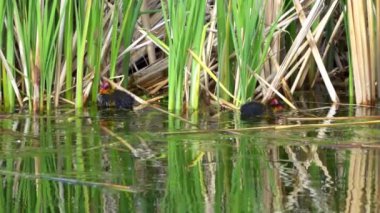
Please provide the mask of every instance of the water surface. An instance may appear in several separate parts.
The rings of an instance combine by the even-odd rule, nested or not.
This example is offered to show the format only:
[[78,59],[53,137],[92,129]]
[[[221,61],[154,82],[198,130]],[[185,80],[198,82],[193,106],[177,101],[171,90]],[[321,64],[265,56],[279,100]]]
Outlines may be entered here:
[[[152,109],[146,109],[136,112],[89,109],[80,114],[68,109],[61,109],[44,115],[32,116],[25,113],[2,114],[0,118],[0,176],[1,180],[0,205],[6,212],[215,212],[376,212],[380,203],[380,125],[377,121],[363,116],[379,115],[378,108],[350,107],[342,105],[338,107],[315,103],[307,103],[304,108],[322,108],[297,112],[286,111],[274,118],[266,118],[247,121],[240,120],[238,113],[224,112],[218,114],[207,112],[190,114],[187,119],[197,125],[191,125]],[[349,116],[357,116],[349,120],[298,120],[295,118],[316,116],[325,117]],[[315,124],[327,124],[322,127]]]

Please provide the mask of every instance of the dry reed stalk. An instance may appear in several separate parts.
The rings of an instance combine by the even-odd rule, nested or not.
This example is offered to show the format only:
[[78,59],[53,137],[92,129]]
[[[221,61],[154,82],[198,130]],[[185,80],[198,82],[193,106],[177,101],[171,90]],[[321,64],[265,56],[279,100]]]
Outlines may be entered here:
[[[262,72],[263,77],[265,77],[265,78],[273,73],[277,72],[279,68],[280,55],[281,47],[281,34],[277,34],[273,36],[271,47],[268,53],[270,56],[271,60],[267,61],[264,65],[264,72]],[[265,8],[266,12],[265,13],[265,22],[266,26],[270,26],[277,20],[280,13],[281,13],[283,2],[282,0],[275,0],[273,1],[267,1]]]
[[[156,61],[156,57],[155,48],[153,44],[151,43],[147,45],[146,50],[148,56],[149,64],[151,64],[155,62]],[[151,26],[150,25],[150,15],[148,14],[143,14],[142,17],[141,17],[144,28],[148,31],[150,31]],[[149,9],[148,6],[148,0],[143,0],[142,7],[142,9],[143,11]]]
[[358,33],[358,38],[360,51],[361,55],[360,54],[362,70],[359,74],[361,77],[362,84],[363,100],[361,100],[368,104],[368,97],[370,93],[369,94],[368,87],[369,81],[367,81],[369,76],[369,69],[370,69],[369,65],[370,65],[368,53],[368,42],[365,17],[366,17],[365,5],[365,1],[361,1],[359,2],[355,1],[355,7],[353,7],[354,17],[355,17],[354,21],[355,27],[359,28],[356,32]]
[[356,54],[359,51],[357,46],[359,42],[355,42],[357,38],[357,36],[355,32],[354,23],[353,25],[354,20],[353,13],[352,4],[351,0],[347,1],[347,7],[348,7],[347,11],[348,21],[348,26],[350,38],[351,56],[352,60],[351,60],[354,77],[355,93],[355,95],[357,102],[361,100],[362,100],[362,96],[363,96],[361,88],[361,82],[358,73],[359,69],[360,71],[359,64],[359,57],[356,56]]
[[[312,8],[307,19],[296,37],[293,43],[283,61],[280,67],[280,70],[278,71],[271,84],[273,88],[277,88],[280,86],[281,82],[282,79],[289,67],[292,60],[301,44],[303,40],[306,36],[315,18],[316,18],[320,11],[320,9],[322,5],[322,0],[317,0],[313,7]],[[272,90],[268,90],[264,95],[264,102],[268,101],[272,96],[273,95],[273,91]]]
[[372,20],[374,16],[372,10],[372,1],[356,1],[350,0],[347,2],[348,8],[348,12],[347,10],[349,26],[351,51],[351,58],[354,77],[356,101],[357,104],[373,104],[375,99],[375,61],[375,51],[372,46],[375,44],[374,37],[373,21]]
[[272,90],[277,95],[289,106],[293,109],[296,110],[297,108],[284,96],[277,90],[264,79],[256,73],[253,72],[253,74],[257,80],[261,83],[262,83],[270,88],[270,90]]
[[290,101],[293,103],[294,103],[294,99],[292,94],[291,94],[289,86],[286,80],[284,78],[281,82],[283,93],[284,91],[284,96]]
[[[220,132],[222,133],[237,132],[262,131],[267,130],[273,131],[274,130],[279,130],[302,129],[307,129],[312,128],[312,129],[324,127],[329,127],[331,128],[336,127],[340,127],[360,125],[376,125],[380,124],[380,119],[375,119],[377,120],[365,121],[358,121],[341,123],[319,124],[303,124],[281,125],[273,125],[253,127],[246,128],[232,129],[197,129],[180,131],[168,132],[161,132],[158,134],[166,135],[189,134],[210,134],[210,132]],[[329,119],[331,118],[326,118]]]
[[[298,77],[297,76],[296,82],[298,82],[297,78],[298,79],[301,79],[302,74],[304,79],[307,67],[309,58],[311,55],[311,51],[309,47],[309,49],[305,49],[309,46],[308,41],[306,41],[302,43],[302,44],[297,50],[295,54],[292,58],[289,67],[292,66],[294,67],[286,74],[285,79],[286,80],[290,78],[290,77],[301,63],[303,63],[300,69],[301,70]],[[313,35],[316,41],[319,41],[322,37],[324,31],[323,31],[326,25],[328,20],[329,20],[334,9],[337,3],[337,1],[336,1],[331,4],[330,8],[320,22],[313,33]],[[285,24],[282,22],[293,22],[296,17],[291,13],[290,12],[294,10],[294,7],[283,14],[281,18],[281,22],[279,22],[279,26],[286,26],[289,24]],[[292,91],[294,91],[297,84],[292,86]],[[290,17],[285,18],[285,14]],[[301,60],[299,60],[299,57],[301,57]],[[307,7],[307,5],[303,7]],[[309,4],[311,3],[310,1]]]
[[[324,16],[317,26],[315,31],[313,34],[315,41],[315,43],[319,43],[321,39],[324,32],[325,28],[333,13],[339,1],[335,0],[331,5],[329,9]],[[306,53],[308,56],[309,60],[305,62],[301,69],[299,73],[299,81],[294,83],[292,89],[292,94],[295,90],[295,87],[300,88],[301,88],[304,83],[305,80],[311,65],[309,59],[310,61],[311,52],[312,52],[310,48],[309,48]],[[322,56],[322,61],[324,61],[324,57],[326,56]],[[309,46],[307,40],[306,42],[307,46]],[[320,74],[320,72],[316,72],[316,74]],[[332,37],[333,36],[329,37],[332,38]]]
[[[298,70],[298,68],[304,60],[304,59],[306,56],[307,55],[303,55],[300,61],[299,59],[296,64],[292,66],[292,67],[284,77],[283,80],[288,80],[294,72]],[[262,97],[266,92],[265,88],[266,89],[263,85],[259,84],[257,88],[256,87],[256,91],[261,91],[257,97],[257,98]],[[276,73],[273,73],[273,74],[267,77],[266,80],[268,82],[272,80],[275,76]]]
[[[380,2],[378,1],[376,1],[376,33],[377,31],[376,38],[376,47],[380,47]],[[376,68],[373,70],[376,70],[377,74],[377,97],[380,97],[380,60],[376,60]],[[376,59],[379,59],[380,57],[380,48],[376,48]]]
[[374,101],[376,97],[375,98],[376,91],[375,93],[376,87],[375,89],[376,76],[376,72],[375,68],[376,64],[375,62],[376,58],[375,45],[376,44],[375,37],[374,21],[373,5],[372,0],[367,0],[367,9],[368,31],[368,35],[369,43],[368,41],[369,49],[369,55],[368,59],[370,60],[369,69],[368,83],[370,83],[369,88],[367,88],[370,95],[370,102]]
[[[316,44],[316,41],[313,36],[309,28],[306,33],[308,34],[306,36],[308,41],[313,55],[316,63],[320,72],[327,89],[329,94],[332,101],[332,102],[336,103],[340,102],[338,97],[331,81],[329,77],[321,56]],[[307,26],[305,20],[306,18],[299,0],[295,0],[294,2],[296,7],[297,13],[298,11],[300,21],[302,25],[303,26]]]
[[149,92],[150,95],[157,93],[157,92],[168,84],[168,80],[167,78],[159,82],[154,85],[150,86],[152,87],[147,88]]
[[[328,52],[339,29],[342,22],[343,22],[344,18],[344,12],[342,12],[335,26],[327,44],[324,52],[322,57],[324,61],[327,56]],[[319,72],[317,72],[311,85],[311,88],[313,88],[319,75]]]
[[358,120],[362,119],[367,120],[373,119],[376,120],[380,120],[380,116],[359,116],[351,117],[353,116],[349,116],[345,117],[328,117],[330,118],[324,117],[302,117],[298,118],[294,117],[286,117],[285,119],[288,121],[313,121],[330,120]]

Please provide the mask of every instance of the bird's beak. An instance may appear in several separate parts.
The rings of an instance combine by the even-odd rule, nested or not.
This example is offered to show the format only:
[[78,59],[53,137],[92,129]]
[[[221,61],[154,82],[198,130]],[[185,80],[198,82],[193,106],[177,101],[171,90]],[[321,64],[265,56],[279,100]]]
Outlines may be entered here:
[[109,89],[101,88],[100,89],[99,93],[103,95],[104,94],[109,94],[110,92],[110,90]]

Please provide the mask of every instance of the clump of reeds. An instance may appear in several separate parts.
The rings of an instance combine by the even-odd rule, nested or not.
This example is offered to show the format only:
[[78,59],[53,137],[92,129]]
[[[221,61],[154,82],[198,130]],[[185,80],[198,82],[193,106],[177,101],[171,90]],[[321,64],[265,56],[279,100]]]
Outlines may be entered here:
[[[168,94],[168,109],[177,111],[187,107],[198,110],[202,96],[208,104],[210,100],[227,107],[234,108],[253,98],[262,98],[264,102],[276,95],[291,99],[292,93],[306,85],[311,87],[321,78],[333,103],[339,101],[331,76],[331,70],[345,66],[337,55],[333,55],[331,51],[334,40],[341,30],[345,3],[334,0],[324,5],[322,0],[306,1],[217,0],[196,2],[183,0],[177,1],[118,0],[112,1],[90,0],[85,1],[61,0],[31,2],[19,1],[0,1],[0,23],[1,103],[12,111],[16,105],[25,106],[35,111],[66,103],[82,108],[87,100],[95,104],[100,77],[115,78],[120,75],[124,76],[123,86],[148,95]],[[357,103],[373,103],[375,95],[375,71],[380,67],[375,60],[379,54],[375,46],[379,41],[379,22],[373,18],[379,13],[379,5],[368,1],[359,2],[347,1],[347,20],[350,51]]]
[[[0,48],[2,57],[1,64],[5,68],[1,75],[4,105],[10,110],[14,108],[15,96],[22,107],[26,101],[29,108],[36,111],[45,107],[49,110],[53,102],[56,107],[62,102],[75,104],[77,108],[82,108],[84,102],[92,91],[92,101],[96,100],[101,72],[106,68],[111,71],[107,75],[113,78],[118,63],[124,58],[128,58],[128,51],[120,54],[122,47],[128,47],[131,41],[137,19],[141,8],[142,0],[123,1],[119,0],[109,2],[98,0],[80,1],[68,0],[62,1],[55,0],[51,1],[37,1],[33,2],[17,1],[0,1],[0,34],[6,33],[6,37],[0,36]],[[128,73],[127,68],[124,74]]]
[[[373,104],[376,96],[376,84],[375,86],[376,78],[376,72],[380,68],[376,68],[379,54],[375,49],[376,45],[376,34],[374,21],[373,2],[371,1],[356,1],[348,0],[347,3],[348,30],[350,38],[349,40],[350,52],[350,58],[352,66],[353,79],[355,87],[355,93],[356,103],[361,104]],[[380,39],[380,34],[377,35]]]

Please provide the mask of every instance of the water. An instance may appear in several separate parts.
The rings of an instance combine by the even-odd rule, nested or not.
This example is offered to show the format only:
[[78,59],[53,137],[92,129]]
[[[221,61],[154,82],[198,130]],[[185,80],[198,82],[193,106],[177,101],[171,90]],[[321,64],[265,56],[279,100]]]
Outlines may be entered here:
[[[24,113],[0,115],[0,176],[2,185],[0,193],[0,206],[4,212],[229,212],[377,212],[380,204],[380,128],[379,119],[322,120],[302,121],[293,118],[312,116],[366,116],[379,114],[378,108],[356,108],[345,106],[337,108],[315,103],[307,103],[306,108],[324,107],[317,110],[298,112],[284,112],[275,119],[264,119],[252,121],[241,121],[238,115],[228,112],[217,114],[206,112],[190,115],[187,120],[197,123],[197,127],[188,124],[151,109],[134,112],[90,109],[80,114],[68,109],[61,109],[47,115],[33,116]],[[353,123],[368,121],[375,123]],[[315,126],[323,123],[327,126]]]

